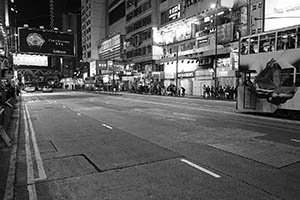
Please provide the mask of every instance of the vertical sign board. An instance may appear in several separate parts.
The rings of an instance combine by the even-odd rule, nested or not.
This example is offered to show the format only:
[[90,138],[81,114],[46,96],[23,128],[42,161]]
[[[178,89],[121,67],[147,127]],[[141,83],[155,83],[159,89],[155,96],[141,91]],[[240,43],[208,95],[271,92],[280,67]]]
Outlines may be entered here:
[[74,37],[72,33],[61,32],[57,32],[46,30],[33,29],[25,28],[19,28],[19,52],[24,53],[38,54],[47,55],[70,56],[74,56]]

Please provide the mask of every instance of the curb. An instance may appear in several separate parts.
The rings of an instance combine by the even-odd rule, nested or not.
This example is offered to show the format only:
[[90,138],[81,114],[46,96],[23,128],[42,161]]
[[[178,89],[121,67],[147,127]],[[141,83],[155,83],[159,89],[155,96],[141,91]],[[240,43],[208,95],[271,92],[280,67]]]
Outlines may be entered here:
[[20,107],[21,103],[21,97],[20,97],[17,104],[18,105],[15,112],[16,112],[17,118],[14,124],[12,123],[11,122],[10,126],[15,126],[14,130],[13,128],[14,133],[14,137],[10,159],[8,172],[8,176],[7,177],[5,191],[3,200],[12,200],[14,196],[14,187],[16,172],[16,161],[18,144],[20,124],[20,117],[21,111]]

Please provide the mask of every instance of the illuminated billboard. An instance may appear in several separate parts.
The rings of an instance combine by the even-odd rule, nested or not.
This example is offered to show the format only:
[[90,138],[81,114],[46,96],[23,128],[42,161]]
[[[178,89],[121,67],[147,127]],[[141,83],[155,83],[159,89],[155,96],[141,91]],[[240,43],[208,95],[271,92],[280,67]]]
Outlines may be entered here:
[[48,65],[48,56],[35,55],[23,54],[14,54],[13,57],[13,64],[16,65],[36,66],[42,66],[47,67]]
[[266,0],[265,3],[265,31],[273,30],[276,29],[295,25],[300,24],[299,18],[300,14],[300,3],[299,1],[291,0]]
[[47,30],[43,30],[23,28],[19,28],[19,53],[28,53],[48,55],[70,56],[74,56],[74,38],[73,34],[69,33],[61,32],[56,32]]

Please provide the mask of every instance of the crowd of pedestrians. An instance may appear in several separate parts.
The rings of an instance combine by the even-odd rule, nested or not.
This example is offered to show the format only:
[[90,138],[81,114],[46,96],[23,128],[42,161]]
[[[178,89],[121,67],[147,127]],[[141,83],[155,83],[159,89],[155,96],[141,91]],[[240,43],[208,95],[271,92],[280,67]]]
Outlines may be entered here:
[[177,85],[171,84],[167,87],[166,87],[163,85],[156,82],[149,84],[132,84],[129,90],[131,93],[146,94],[156,95],[169,96],[185,96],[185,92],[187,90],[183,87],[178,88],[178,87],[175,86]]
[[237,88],[232,86],[220,86],[215,88],[214,86],[203,85],[203,97],[206,98],[213,98],[226,99],[235,100],[237,97]]

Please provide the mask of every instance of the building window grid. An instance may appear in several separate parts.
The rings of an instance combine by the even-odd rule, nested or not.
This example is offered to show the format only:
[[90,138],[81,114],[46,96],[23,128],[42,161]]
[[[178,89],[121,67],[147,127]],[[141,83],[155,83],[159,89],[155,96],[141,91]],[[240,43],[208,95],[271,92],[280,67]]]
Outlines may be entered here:
[[152,5],[151,0],[150,0],[146,2],[137,8],[133,10],[133,11],[126,15],[126,21],[130,21],[131,19],[140,15],[146,11],[150,9],[151,9]]
[[143,18],[138,21],[135,22],[128,26],[126,26],[126,32],[127,34],[137,30],[138,29],[139,29],[143,27],[145,27],[152,23],[152,15],[149,15]]

